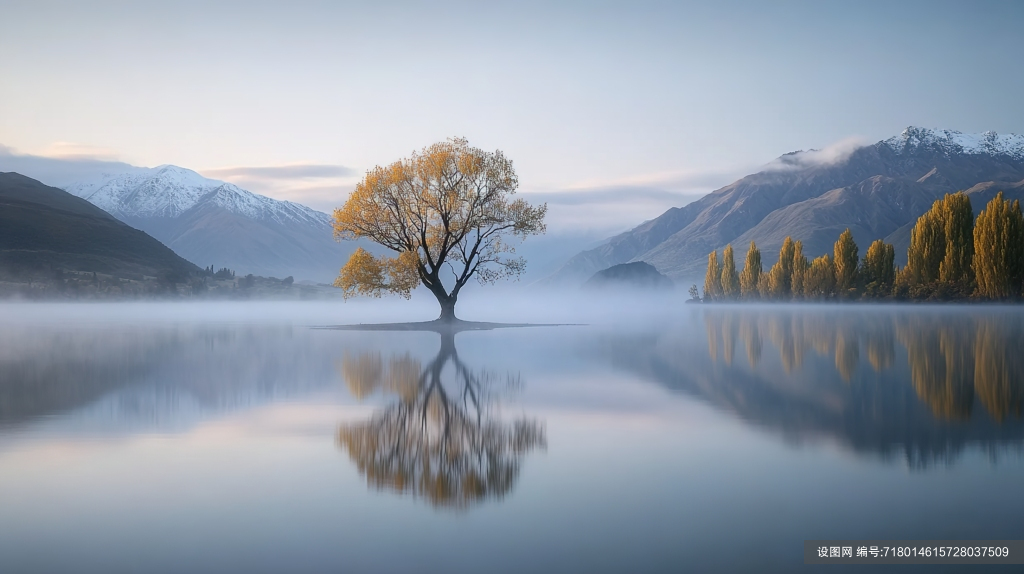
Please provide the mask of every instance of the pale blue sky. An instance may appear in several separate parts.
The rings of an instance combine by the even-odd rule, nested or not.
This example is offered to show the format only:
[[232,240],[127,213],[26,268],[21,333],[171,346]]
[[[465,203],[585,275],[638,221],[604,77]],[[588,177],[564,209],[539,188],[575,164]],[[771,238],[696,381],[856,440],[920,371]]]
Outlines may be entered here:
[[[501,149],[515,161],[524,193],[596,190],[595,202],[629,203],[631,190],[653,201],[628,213],[632,219],[653,217],[673,201],[718,187],[788,151],[825,146],[854,136],[870,142],[897,134],[908,125],[976,131],[1024,132],[1024,2],[783,2],[779,3],[505,2],[426,3],[80,2],[62,4],[0,0],[0,143],[22,154],[110,156],[139,165],[177,164],[247,185],[254,190],[324,208],[340,203],[360,173],[446,137],[461,134],[480,147]],[[350,170],[311,168],[309,178],[238,169],[286,164],[343,165]]]

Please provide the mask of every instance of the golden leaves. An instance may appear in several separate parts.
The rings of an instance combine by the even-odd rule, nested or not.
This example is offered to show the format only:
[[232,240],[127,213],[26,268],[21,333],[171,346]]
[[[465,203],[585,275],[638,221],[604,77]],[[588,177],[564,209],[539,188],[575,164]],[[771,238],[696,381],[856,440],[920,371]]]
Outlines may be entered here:
[[334,286],[342,288],[345,299],[355,295],[379,297],[385,293],[399,294],[407,299],[411,297],[411,292],[420,282],[418,267],[419,259],[415,252],[403,252],[394,258],[383,256],[378,258],[359,247],[352,255],[334,282]]
[[438,273],[443,266],[459,263],[462,269],[454,268],[456,283],[451,292],[453,297],[470,277],[475,276],[482,282],[517,276],[524,270],[525,260],[507,255],[514,253],[514,247],[501,238],[511,236],[520,238],[545,232],[546,204],[534,207],[522,199],[512,199],[519,182],[511,162],[500,151],[488,152],[471,147],[465,139],[456,138],[431,145],[407,159],[368,171],[344,205],[335,210],[333,226],[335,239],[369,239],[398,253],[398,259],[372,259],[366,254],[353,255],[336,282],[346,293],[377,296],[384,292],[406,294],[422,281],[439,297],[443,296]]

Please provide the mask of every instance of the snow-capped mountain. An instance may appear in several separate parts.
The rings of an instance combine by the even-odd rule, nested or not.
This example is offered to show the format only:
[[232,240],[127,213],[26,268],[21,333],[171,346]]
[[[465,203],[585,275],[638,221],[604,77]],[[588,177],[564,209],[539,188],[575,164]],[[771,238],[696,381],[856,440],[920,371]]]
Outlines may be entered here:
[[1024,135],[1012,134],[1001,134],[991,131],[974,134],[967,134],[953,130],[930,129],[910,126],[899,135],[880,142],[898,153],[913,153],[921,149],[931,149],[940,150],[948,154],[961,154],[974,155],[985,154],[993,156],[1007,156],[1017,159],[1024,159]]
[[107,174],[99,180],[79,182],[66,187],[66,191],[83,198],[118,218],[175,218],[202,202],[209,202],[253,220],[272,221],[283,224],[296,222],[324,226],[330,226],[330,217],[326,214],[296,203],[277,200],[253,193],[229,183],[204,177],[191,170],[171,165],[164,165],[154,168],[138,168],[130,172]]
[[153,168],[134,167],[63,186],[69,193],[83,198],[132,226],[147,232],[185,258],[200,266],[228,267],[240,274],[252,274],[328,282],[332,280],[356,246],[350,242],[339,244],[333,240],[330,216],[297,203],[277,200],[248,191],[233,184],[208,178],[188,169],[171,165],[165,165]]
[[975,134],[910,126],[897,135],[872,144],[835,150],[812,150],[785,154],[765,167],[683,207],[675,208],[572,258],[544,283],[581,283],[597,271],[620,263],[644,261],[680,283],[702,281],[709,253],[729,245],[743,250],[754,240],[762,252],[762,265],[772,265],[786,236],[803,242],[804,253],[810,257],[830,253],[837,236],[848,227],[862,249],[878,238],[895,245],[897,264],[904,265],[912,227],[920,215],[945,194],[964,190],[977,214],[995,194],[1002,190],[1009,199],[1024,198],[1024,135],[986,132]]

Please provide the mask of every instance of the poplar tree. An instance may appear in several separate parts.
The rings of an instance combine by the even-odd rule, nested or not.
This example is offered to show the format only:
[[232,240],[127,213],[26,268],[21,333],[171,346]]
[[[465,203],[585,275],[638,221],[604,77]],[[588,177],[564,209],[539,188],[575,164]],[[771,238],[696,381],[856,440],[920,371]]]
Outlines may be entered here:
[[881,297],[891,294],[895,278],[895,268],[894,264],[895,254],[893,245],[888,244],[881,240],[876,240],[870,246],[867,251],[861,267],[861,276],[865,286],[866,294],[871,297]]
[[973,228],[974,222],[973,210],[968,196],[962,192],[947,194],[942,201],[942,212],[944,228],[945,248],[944,257],[939,267],[939,281],[943,283],[961,286],[969,285],[973,279],[972,264],[974,252]]
[[721,275],[721,286],[723,299],[735,300],[739,295],[740,291],[739,278],[736,269],[734,258],[734,252],[731,243],[725,247],[723,254],[723,263]]
[[911,244],[908,250],[908,263],[900,277],[900,282],[916,290],[951,287],[961,292],[969,286],[973,279],[972,262],[974,253],[973,222],[973,213],[969,198],[962,191],[954,194],[947,194],[941,199],[935,201],[930,209],[918,219],[911,233]]
[[755,298],[758,296],[760,279],[762,272],[761,255],[759,250],[756,246],[755,242],[751,241],[746,258],[744,267],[740,275],[740,281],[741,293],[744,298]]
[[939,278],[939,268],[945,256],[945,226],[941,216],[941,200],[937,200],[929,211],[919,217],[911,232],[911,241],[908,251],[908,263],[904,270],[904,278],[909,286],[916,287],[934,284]]
[[791,290],[795,298],[802,298],[804,294],[804,278],[809,265],[807,258],[804,256],[802,248],[802,241],[797,241],[794,243],[793,266],[791,284]]
[[837,294],[842,297],[847,297],[856,286],[858,259],[858,248],[848,227],[840,236],[834,246],[835,289]]
[[780,250],[779,259],[771,269],[768,274],[768,288],[771,298],[778,299],[790,299],[792,294],[791,288],[792,284],[793,269],[795,246],[791,238],[787,236]]
[[705,301],[713,301],[720,298],[721,294],[721,268],[718,261],[717,251],[712,251],[708,257],[708,264],[704,286],[704,297]]
[[1020,296],[1024,277],[1024,221],[1018,200],[1010,202],[1003,199],[1001,191],[985,208],[978,216],[973,235],[975,248],[974,267],[977,283],[977,293],[982,297],[993,299],[1002,299]]
[[827,254],[814,259],[805,274],[804,283],[804,290],[805,296],[809,299],[823,299],[830,298],[834,294],[836,281],[833,261]]

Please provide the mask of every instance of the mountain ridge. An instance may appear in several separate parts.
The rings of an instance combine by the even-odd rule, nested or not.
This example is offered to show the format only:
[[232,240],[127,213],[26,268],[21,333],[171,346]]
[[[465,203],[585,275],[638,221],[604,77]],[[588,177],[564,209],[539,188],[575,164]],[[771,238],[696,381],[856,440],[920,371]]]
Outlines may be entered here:
[[[669,209],[660,216],[612,238],[599,247],[577,254],[544,282],[550,284],[580,282],[594,272],[619,263],[645,260],[673,279],[695,281],[703,275],[708,253],[732,242],[742,258],[750,239],[758,242],[765,265],[775,262],[784,221],[793,223],[784,234],[806,241],[804,253],[813,257],[831,251],[831,241],[809,237],[817,230],[811,222],[796,216],[797,211],[807,214],[814,204],[799,205],[839,189],[831,199],[819,201],[817,207],[829,212],[811,219],[830,219],[830,227],[856,227],[856,213],[849,213],[850,201],[865,206],[866,196],[890,202],[889,223],[870,226],[854,238],[866,249],[868,242],[890,235],[914,220],[943,194],[967,189],[986,182],[1024,180],[1024,136],[997,133],[965,134],[951,130],[932,130],[910,126],[898,136],[853,149],[838,157],[821,161],[822,152],[815,150],[787,153],[764,167],[683,207]],[[984,205],[974,205],[975,213]],[[885,179],[868,181],[879,176]]]
[[290,276],[324,282],[332,281],[347,258],[360,242],[334,242],[331,216],[298,203],[274,199],[251,192],[228,182],[207,178],[190,169],[172,165],[162,165],[154,168],[134,167],[66,185],[65,190],[94,204],[125,223],[149,233],[183,257],[201,266],[229,267],[239,273],[281,277]]
[[15,172],[1,172],[0,179],[0,271],[13,276],[39,277],[65,270],[99,273],[120,277],[137,276],[186,275],[199,269],[144,232],[131,227],[83,199]]

